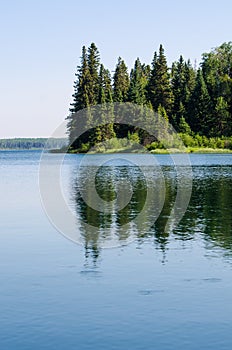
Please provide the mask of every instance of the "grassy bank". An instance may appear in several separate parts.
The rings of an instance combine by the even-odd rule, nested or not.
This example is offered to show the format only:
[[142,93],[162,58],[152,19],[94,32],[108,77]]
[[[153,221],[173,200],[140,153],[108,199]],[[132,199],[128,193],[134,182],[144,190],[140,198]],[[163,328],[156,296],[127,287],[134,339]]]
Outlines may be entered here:
[[[184,149],[173,148],[161,149],[156,149],[149,151],[145,149],[147,148],[137,148],[137,149],[130,147],[126,147],[124,148],[100,149],[92,150],[88,152],[84,152],[80,150],[72,150],[68,153],[75,154],[83,153],[94,154],[102,154],[123,153],[139,153],[144,154],[142,153],[159,154],[164,154],[185,153],[196,153],[201,154],[199,153],[205,154],[203,153],[226,154],[232,154],[232,150],[228,149],[213,148],[195,147],[188,147]],[[58,153],[57,150],[56,153]]]
[[127,138],[113,138],[106,140],[91,147],[89,143],[83,143],[79,149],[70,149],[69,153],[88,153],[92,154],[99,153],[146,153],[157,154],[180,153],[232,153],[232,137],[224,138],[225,137],[220,138],[214,137],[208,138],[204,136],[196,135],[191,135],[182,133],[171,135],[171,137],[167,137],[162,141],[155,141],[143,147],[140,143],[141,141],[138,134],[129,134]]

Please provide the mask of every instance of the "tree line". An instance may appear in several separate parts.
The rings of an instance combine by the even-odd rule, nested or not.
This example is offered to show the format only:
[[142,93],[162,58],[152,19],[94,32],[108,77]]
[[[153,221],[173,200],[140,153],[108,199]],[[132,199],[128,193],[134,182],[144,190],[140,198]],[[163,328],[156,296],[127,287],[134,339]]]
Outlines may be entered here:
[[59,149],[67,145],[67,139],[65,138],[48,138],[50,139],[44,138],[9,138],[7,139],[0,139],[0,149],[6,150],[11,149],[25,150],[36,149],[41,149],[45,148],[52,149]]
[[[185,61],[182,55],[168,68],[167,59],[162,44],[154,54],[151,66],[143,63],[137,58],[129,74],[128,68],[123,59],[119,57],[113,74],[101,63],[99,51],[94,42],[87,48],[83,45],[80,64],[77,68],[73,99],[68,118],[68,131],[73,149],[87,149],[97,143],[113,137],[122,138],[135,134],[141,143],[145,145],[148,141],[143,132],[134,129],[129,126],[120,127],[114,122],[112,109],[112,117],[109,115],[105,126],[87,132],[76,140],[75,138],[79,125],[77,111],[96,105],[110,104],[116,102],[129,102],[144,106],[156,112],[170,122],[178,133],[182,136],[185,143],[207,144],[206,140],[224,140],[230,138],[232,134],[232,42],[227,42],[202,55],[202,60],[198,68],[194,67],[190,60]],[[91,125],[91,115],[86,114],[86,125]]]

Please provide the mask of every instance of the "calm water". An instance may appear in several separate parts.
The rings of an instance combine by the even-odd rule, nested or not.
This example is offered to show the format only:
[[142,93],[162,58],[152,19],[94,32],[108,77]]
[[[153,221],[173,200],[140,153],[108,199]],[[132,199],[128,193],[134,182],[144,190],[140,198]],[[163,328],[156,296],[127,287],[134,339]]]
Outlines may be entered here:
[[[191,155],[193,178],[192,198],[183,219],[173,231],[165,232],[164,228],[174,203],[178,187],[175,169],[169,156],[165,155],[155,156],[161,170],[165,185],[165,201],[157,221],[150,228],[151,214],[145,210],[143,217],[146,224],[141,232],[139,225],[131,225],[127,230],[121,231],[123,225],[132,221],[142,211],[148,195],[154,186],[154,173],[157,180],[162,175],[146,163],[146,156],[131,155],[131,161],[113,160],[107,163],[97,171],[95,183],[98,194],[108,204],[115,199],[118,179],[123,178],[131,182],[131,200],[124,208],[118,211],[114,207],[106,214],[90,208],[82,198],[81,191],[96,165],[99,156],[89,156],[88,166],[84,167],[81,176],[77,170],[83,156],[70,155],[65,158],[62,170],[62,185],[65,198],[76,220],[76,229],[83,241],[83,245],[77,245],[66,239],[52,226],[41,205],[38,182],[39,152],[13,152],[0,152],[0,211],[1,215],[0,274],[1,283],[0,306],[0,349],[108,349],[185,349],[231,349],[232,293],[232,155]],[[118,241],[118,247],[110,249],[101,249],[109,229],[114,230]],[[131,165],[140,158],[145,159],[143,168]],[[95,227],[94,233],[85,229],[85,222]],[[85,195],[91,199],[91,190],[87,188]],[[58,155],[49,155],[51,164]],[[159,190],[155,206],[159,204]],[[124,244],[132,236],[133,242]]]

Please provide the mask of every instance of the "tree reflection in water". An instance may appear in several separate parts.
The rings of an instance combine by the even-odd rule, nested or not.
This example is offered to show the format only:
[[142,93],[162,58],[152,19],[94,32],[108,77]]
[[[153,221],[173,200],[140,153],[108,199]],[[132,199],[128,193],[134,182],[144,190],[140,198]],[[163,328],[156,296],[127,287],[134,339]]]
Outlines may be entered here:
[[[105,202],[108,209],[106,214],[101,206],[98,210],[91,208],[82,197],[80,190],[81,186],[85,186],[85,182],[93,168],[87,166],[81,177],[77,177],[72,185],[73,197],[78,221],[78,225],[85,243],[86,258],[92,257],[94,265],[99,257],[101,246],[99,241],[110,239],[109,232],[113,232],[119,244],[123,246],[130,238],[135,238],[140,247],[147,241],[155,243],[155,247],[163,252],[164,258],[170,242],[174,239],[182,242],[193,239],[202,239],[206,249],[212,249],[212,245],[221,247],[228,254],[232,253],[232,175],[230,166],[219,166],[211,167],[197,166],[193,168],[193,185],[192,196],[187,211],[178,226],[171,232],[166,233],[164,229],[175,201],[177,190],[177,181],[174,167],[168,166],[161,167],[165,180],[165,201],[158,219],[151,225],[153,219],[149,210],[145,211],[141,219],[145,224],[142,231],[135,222],[130,224],[142,210],[146,201],[148,192],[156,185],[155,200],[157,208],[162,204],[162,195],[159,191],[153,177],[148,175],[156,171],[155,167],[145,167],[141,169],[135,166],[105,166],[99,168],[95,179],[95,187],[98,194]],[[123,178],[130,182],[132,195],[129,203],[118,211],[115,202],[117,194],[117,180]],[[91,203],[92,188],[87,186],[85,194],[88,198],[88,203]],[[93,229],[87,229],[83,222],[88,223]],[[146,172],[146,177],[152,181],[145,181],[144,172]],[[159,174],[157,173],[156,183],[159,181]],[[124,225],[128,223],[126,231]]]

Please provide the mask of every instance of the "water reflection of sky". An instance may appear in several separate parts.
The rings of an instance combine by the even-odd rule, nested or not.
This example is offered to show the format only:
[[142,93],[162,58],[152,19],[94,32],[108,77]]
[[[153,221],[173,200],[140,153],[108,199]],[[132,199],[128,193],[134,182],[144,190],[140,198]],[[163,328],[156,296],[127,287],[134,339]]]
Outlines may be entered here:
[[[198,349],[227,350],[231,348],[232,336],[231,332],[232,314],[231,295],[232,291],[231,274],[232,261],[231,226],[231,213],[232,183],[231,166],[232,156],[209,156],[189,155],[197,160],[199,166],[194,167],[193,192],[188,211],[175,232],[166,236],[162,230],[169,214],[176,191],[176,176],[165,155],[158,157],[163,164],[163,170],[167,187],[164,208],[158,221],[144,236],[138,236],[132,244],[111,249],[97,249],[99,246],[81,246],[73,244],[60,235],[50,223],[41,206],[38,185],[38,174],[39,152],[7,152],[0,155],[0,191],[1,195],[0,208],[0,252],[1,262],[0,266],[1,286],[0,307],[1,311],[0,328],[0,348],[12,350],[17,349],[75,349],[88,350],[97,349],[108,350],[149,349],[169,350],[173,349],[192,350]],[[75,216],[78,208],[86,211],[82,203],[78,202],[76,191],[77,166],[81,156],[70,155],[66,157],[62,171],[64,192]],[[143,192],[143,178],[137,168],[130,170],[130,176],[134,176],[135,194]],[[112,192],[104,184],[104,175],[108,180],[111,173],[103,171],[103,178],[99,177],[99,185],[106,196]],[[119,174],[127,169],[115,166],[114,173]],[[128,210],[129,215],[137,210],[133,203]],[[205,167],[206,159],[212,166]]]

